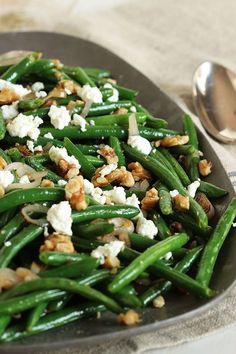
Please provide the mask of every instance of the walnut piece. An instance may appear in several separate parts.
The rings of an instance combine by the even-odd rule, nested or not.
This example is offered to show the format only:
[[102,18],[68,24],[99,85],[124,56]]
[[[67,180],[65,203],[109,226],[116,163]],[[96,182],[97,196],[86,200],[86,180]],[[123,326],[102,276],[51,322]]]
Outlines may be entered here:
[[41,187],[52,188],[54,187],[54,182],[52,182],[52,181],[47,179],[43,179],[41,183]]
[[0,105],[9,104],[18,100],[19,100],[20,97],[13,91],[7,88],[3,88],[0,92]]
[[5,190],[3,186],[1,184],[0,187],[0,198],[4,196],[5,194]]
[[0,170],[3,170],[7,165],[7,163],[4,158],[0,156]]
[[161,146],[166,147],[171,147],[181,145],[188,143],[189,139],[189,136],[185,135],[177,135],[175,136],[169,136],[165,137],[162,139],[160,141]]
[[38,276],[31,270],[27,268],[22,267],[18,267],[16,270],[16,275],[20,277],[22,280],[23,281],[30,281],[38,278]]
[[53,233],[46,237],[43,245],[41,245],[40,250],[40,252],[49,251],[53,251],[69,253],[75,253],[75,250],[70,236]]
[[100,171],[104,168],[102,167],[97,168],[95,174],[92,178],[92,183],[93,183],[95,187],[102,187],[107,185],[113,182],[117,182],[118,183],[122,186],[128,187],[132,187],[133,186],[135,182],[131,172],[127,171],[125,167],[123,166],[120,168],[118,168],[113,171],[107,175],[101,178]]
[[115,150],[108,145],[103,145],[97,152],[106,159],[107,163],[109,164],[114,163],[118,163],[118,158],[115,152]]
[[69,164],[66,160],[62,159],[58,161],[57,169],[58,173],[63,177],[69,180],[69,179],[74,177],[78,175],[79,173],[79,169],[73,164]]
[[103,267],[108,269],[112,269],[116,268],[116,269],[120,267],[120,262],[118,258],[116,257],[107,257],[106,256],[105,261],[103,265]]
[[58,82],[57,86],[52,89],[48,94],[47,97],[47,101],[48,103],[48,99],[56,97],[66,97],[68,93],[75,94],[77,94],[77,90],[81,87],[73,82],[74,81],[68,80],[62,80]]
[[139,314],[135,311],[131,309],[124,313],[120,313],[117,317],[118,322],[121,324],[128,325],[126,326],[134,325],[140,322]]
[[68,200],[72,208],[78,210],[82,210],[86,209],[88,205],[85,198],[84,183],[83,177],[81,176],[77,176],[72,178],[71,178],[65,187],[65,194],[66,200]]
[[198,166],[199,171],[202,176],[208,176],[212,171],[212,164],[210,160],[209,162],[205,159],[203,159],[199,161]]
[[115,114],[127,114],[128,113],[128,109],[125,108],[125,107],[121,107],[119,108],[112,113]]
[[149,181],[152,179],[151,173],[147,170],[138,162],[133,162],[128,164],[128,168],[131,172],[133,176],[135,181],[145,180],[145,179]]
[[180,194],[177,194],[176,196],[172,198],[172,201],[174,205],[174,207],[176,210],[183,211],[189,210],[190,205],[189,204],[189,198],[188,196],[184,196]]
[[155,188],[151,188],[151,189],[147,191],[144,198],[142,199],[141,204],[141,208],[144,210],[150,211],[150,210],[154,209],[158,202],[159,201],[158,192]]
[[163,296],[157,296],[153,301],[153,306],[156,308],[162,308],[165,304],[165,298],[164,300]]

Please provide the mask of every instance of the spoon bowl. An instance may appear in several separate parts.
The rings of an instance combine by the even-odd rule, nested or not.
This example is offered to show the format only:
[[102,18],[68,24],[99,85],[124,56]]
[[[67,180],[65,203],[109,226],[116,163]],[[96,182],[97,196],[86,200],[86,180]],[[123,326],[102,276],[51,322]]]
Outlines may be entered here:
[[193,100],[195,108],[204,127],[213,137],[221,142],[228,144],[236,144],[236,74],[222,65],[209,61],[205,61],[196,70],[193,77]]

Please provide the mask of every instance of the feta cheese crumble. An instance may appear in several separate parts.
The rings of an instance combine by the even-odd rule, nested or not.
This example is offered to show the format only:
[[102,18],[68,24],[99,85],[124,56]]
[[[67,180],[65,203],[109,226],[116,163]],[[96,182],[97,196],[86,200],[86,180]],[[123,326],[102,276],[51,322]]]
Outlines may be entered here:
[[147,139],[142,137],[138,135],[129,136],[127,143],[129,145],[133,148],[137,149],[140,152],[146,155],[149,155],[152,149],[152,147],[150,143]]
[[112,163],[108,165],[105,165],[100,171],[100,173],[99,171],[101,177],[104,177],[109,174],[116,169],[117,169],[117,163]]
[[34,153],[35,152],[42,152],[43,150],[42,146],[40,145],[39,145],[35,147],[34,146],[34,142],[30,140],[27,140],[26,144],[29,150]]
[[45,134],[44,133],[44,137],[50,139],[54,139],[53,135],[49,132]]
[[62,187],[66,185],[67,183],[67,181],[61,179],[61,180],[58,181],[57,184]]
[[101,260],[101,264],[104,264],[105,260],[105,257],[113,258],[117,256],[124,247],[124,241],[115,240],[108,243],[103,246],[99,246],[91,252],[91,256],[97,258]]
[[31,88],[33,92],[38,92],[44,89],[44,87],[45,87],[43,82],[34,82],[36,83],[32,84]]
[[8,81],[1,79],[0,80],[0,91],[4,90],[9,90],[13,92],[20,98],[21,98],[26,95],[30,93],[31,91],[23,87],[22,85],[18,84],[14,84]]
[[105,190],[103,194],[106,196],[106,203],[109,204],[113,203],[116,204],[125,204],[126,202],[126,195],[125,191],[123,187],[116,187],[115,185],[114,189],[106,191]]
[[49,151],[49,156],[51,160],[57,164],[59,163],[59,161],[63,159],[63,160],[67,161],[70,165],[74,165],[76,168],[80,169],[81,166],[80,165],[77,159],[73,156],[69,156],[67,152],[66,148],[61,148],[53,146],[52,146]]
[[82,88],[78,90],[78,94],[82,99],[82,100],[86,102],[90,101],[92,103],[102,103],[103,101],[103,99],[101,91],[96,87],[91,87],[91,86],[87,84],[82,87]]
[[47,213],[47,220],[51,225],[57,233],[61,233],[70,236],[72,235],[72,228],[71,230],[72,224],[72,216],[71,218],[72,211],[71,207],[68,201],[63,201],[58,204],[53,204],[49,209]]
[[73,116],[73,120],[72,118],[71,123],[72,124],[76,126],[80,126],[81,130],[81,131],[85,132],[83,131],[86,131],[86,125],[88,124],[87,122],[82,116],[75,113]]
[[111,95],[108,99],[107,97],[107,101],[112,102],[117,102],[119,99],[119,91],[115,88],[109,83],[107,83],[102,87],[106,88],[110,88],[113,90],[112,97]]
[[136,113],[137,111],[137,110],[135,106],[131,106],[130,109],[130,110],[132,113]]
[[68,126],[71,120],[70,114],[68,110],[64,106],[58,107],[52,104],[48,113],[49,117],[50,117],[50,121],[53,126],[58,129],[61,130],[65,127]]
[[10,247],[12,245],[11,241],[7,241],[5,242],[4,243],[5,248],[6,247]]
[[20,113],[17,117],[10,121],[6,126],[7,130],[11,136],[16,137],[24,138],[24,137],[28,136],[33,140],[37,140],[38,137],[40,133],[40,131],[38,127],[43,123],[43,120],[37,116],[35,116],[31,115],[27,116],[22,113]]
[[38,91],[40,92],[35,92],[35,96],[38,98],[43,98],[47,96],[47,92],[43,91]]
[[176,197],[179,193],[178,190],[174,189],[176,190],[173,190],[169,192],[171,197],[172,198]]
[[166,261],[169,261],[167,260],[171,259],[172,255],[172,252],[167,252],[164,256],[159,259],[162,259]]
[[148,238],[153,239],[154,237],[158,232],[158,230],[152,220],[148,220],[142,216],[139,216],[136,226],[136,229],[137,233]]
[[191,184],[187,186],[187,190],[190,197],[191,196],[193,198],[195,197],[197,189],[200,187],[200,182],[197,180],[191,183]]
[[103,195],[103,190],[101,188],[97,187],[95,188],[93,184],[89,180],[85,179],[84,180],[84,188],[85,194],[91,195],[95,201],[96,201],[101,204],[105,204],[106,202],[106,197],[107,196]]
[[14,176],[10,171],[0,170],[0,184],[3,188],[7,188],[10,184],[12,184],[14,180]]
[[5,120],[6,118],[6,120],[15,118],[18,114],[18,101],[13,102],[11,105],[5,105],[1,106],[2,115]]
[[128,205],[129,205],[139,208],[140,202],[136,194],[133,193],[130,197],[127,198],[125,204]]

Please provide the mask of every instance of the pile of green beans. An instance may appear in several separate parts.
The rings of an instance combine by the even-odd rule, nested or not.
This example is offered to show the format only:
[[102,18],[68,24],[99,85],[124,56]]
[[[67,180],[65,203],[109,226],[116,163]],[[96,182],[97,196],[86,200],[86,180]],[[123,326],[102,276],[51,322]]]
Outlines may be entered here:
[[[0,106],[0,167],[4,174],[6,168],[12,171],[16,185],[15,191],[1,185],[0,210],[0,288],[0,342],[9,342],[52,329],[80,319],[95,316],[99,312],[110,311],[116,314],[124,313],[130,309],[137,311],[147,306],[153,306],[157,297],[180,288],[199,297],[209,299],[217,292],[211,288],[211,280],[219,253],[236,217],[236,198],[233,198],[217,223],[212,224],[203,208],[196,199],[190,196],[187,187],[193,182],[200,180],[198,191],[204,194],[211,202],[228,194],[226,190],[200,178],[199,161],[203,158],[199,152],[198,134],[190,116],[183,115],[183,132],[169,129],[167,120],[157,118],[136,100],[138,93],[135,89],[124,87],[117,83],[107,69],[71,67],[50,59],[42,59],[40,53],[32,53],[16,64],[0,67],[1,80],[29,87],[38,81],[43,83],[46,94],[39,98],[34,94],[20,98],[17,106],[18,112],[26,116],[40,117],[43,121],[39,128],[40,133],[33,146],[42,145],[42,150],[32,152],[28,148],[29,136],[17,137],[9,134],[4,112]],[[87,106],[81,95],[81,88],[85,85],[100,91],[103,103],[89,102],[89,108],[85,118],[85,129],[70,123],[61,130],[51,124],[49,109],[52,104],[67,110],[72,120],[75,114],[83,116]],[[69,198],[71,206],[72,235],[56,235],[52,225],[48,222],[44,210]],[[129,123],[131,114],[135,114],[139,135],[149,141],[152,147],[150,154],[145,155],[140,147],[135,148],[128,144],[130,129]],[[84,200],[82,209],[68,197],[68,181],[73,182],[78,174],[98,188],[91,192],[86,191],[83,185],[73,193]],[[50,159],[50,150],[52,146],[62,149],[79,162],[79,171],[67,164],[67,171]],[[133,182],[128,184],[124,177],[108,178],[106,183],[99,185],[100,168],[110,164],[111,155],[115,160],[117,176],[122,170]],[[115,240],[123,241],[124,245],[115,258],[104,253],[104,259],[95,257],[93,251],[102,249]],[[45,184],[19,186],[18,166],[27,166],[28,177],[36,181],[34,174],[45,180]],[[167,148],[160,143],[165,137],[175,137],[179,135],[188,135],[188,143]],[[109,200],[108,193],[120,186],[124,187],[125,204]],[[172,196],[173,189],[189,201],[189,209],[183,210],[176,207]],[[151,235],[148,227],[138,232],[138,221],[145,217],[158,230],[155,236]],[[145,208],[144,198],[153,187],[159,197],[151,208]],[[62,236],[71,246],[71,251],[59,244],[54,245],[51,239]],[[129,170],[132,162],[139,163],[144,170],[141,175]],[[14,282],[3,277],[10,271],[15,274]],[[140,206],[127,203],[135,195]],[[100,151],[108,146],[112,154],[108,156]],[[25,212],[27,206],[33,211],[26,217]],[[31,278],[21,278],[25,271]],[[64,89],[69,84],[71,90]],[[101,197],[105,198],[106,202],[101,202]],[[75,174],[69,175],[72,170]]]

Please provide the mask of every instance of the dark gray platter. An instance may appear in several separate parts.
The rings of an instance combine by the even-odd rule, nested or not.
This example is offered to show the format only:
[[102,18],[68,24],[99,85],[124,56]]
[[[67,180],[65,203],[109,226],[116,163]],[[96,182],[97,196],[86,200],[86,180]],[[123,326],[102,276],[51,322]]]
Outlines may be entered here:
[[[218,302],[235,283],[236,265],[236,231],[232,230],[224,245],[217,263],[214,279],[211,284],[220,294],[210,301],[202,300],[189,295],[171,294],[167,297],[166,305],[162,310],[150,309],[142,310],[142,321],[139,326],[132,328],[125,328],[118,325],[114,316],[108,313],[102,315],[101,319],[82,320],[40,335],[36,335],[21,341],[0,346],[0,353],[34,353],[65,348],[79,347],[109,340],[118,340],[123,337],[135,335],[176,324],[185,319],[197,317],[201,313],[208,310]],[[60,34],[41,32],[24,32],[22,33],[5,33],[0,35],[0,52],[2,53],[13,50],[33,50],[43,52],[45,56],[56,58],[69,65],[79,65],[87,67],[95,67],[109,69],[119,81],[123,85],[139,90],[140,94],[138,100],[156,116],[166,118],[171,128],[181,129],[181,117],[183,112],[173,100],[164,93],[148,79],[130,65],[109,51],[96,44],[74,37]],[[214,172],[208,181],[214,182],[229,191],[229,195],[216,203],[217,215],[221,215],[234,193],[232,186],[217,156],[205,138],[199,133],[201,148],[207,158],[213,162]]]

